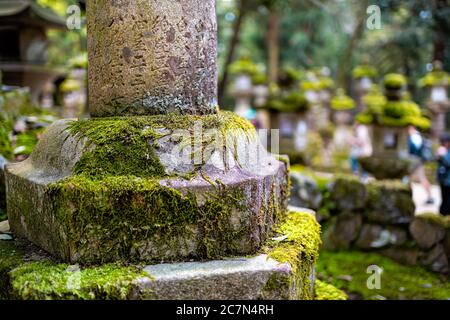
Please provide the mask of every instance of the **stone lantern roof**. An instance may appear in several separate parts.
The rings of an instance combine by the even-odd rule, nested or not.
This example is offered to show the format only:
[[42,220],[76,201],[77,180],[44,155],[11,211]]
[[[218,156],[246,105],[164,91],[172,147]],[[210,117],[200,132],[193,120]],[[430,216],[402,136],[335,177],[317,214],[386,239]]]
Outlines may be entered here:
[[0,2],[0,24],[12,22],[15,24],[23,24],[40,26],[41,27],[56,28],[60,29],[65,28],[65,22],[64,18],[55,13],[53,10],[41,6],[33,0],[4,0]]

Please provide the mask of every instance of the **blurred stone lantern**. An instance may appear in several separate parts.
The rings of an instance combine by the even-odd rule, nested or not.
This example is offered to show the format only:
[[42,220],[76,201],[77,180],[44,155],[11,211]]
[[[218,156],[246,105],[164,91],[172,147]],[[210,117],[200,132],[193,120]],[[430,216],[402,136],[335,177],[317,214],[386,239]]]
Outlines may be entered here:
[[282,153],[286,153],[291,155],[296,152],[300,152],[305,151],[307,144],[307,134],[308,130],[307,117],[307,112],[309,109],[309,103],[303,93],[297,90],[297,91],[271,93],[268,99],[265,107],[270,113],[271,125],[271,129],[279,129],[279,151]]
[[356,102],[358,111],[364,111],[367,107],[364,103],[364,97],[368,94],[372,87],[374,79],[377,77],[377,70],[373,67],[366,63],[354,68],[352,73],[353,79],[353,88],[356,95]]
[[428,89],[427,107],[432,112],[432,130],[433,136],[437,139],[444,132],[450,129],[450,125],[448,122],[450,107],[450,102],[447,91],[450,84],[450,75],[442,69],[442,63],[439,61],[435,61],[433,65],[432,71],[419,81],[419,85]]
[[351,126],[353,122],[354,115],[353,112],[355,108],[355,104],[354,100],[347,96],[342,88],[339,88],[336,93],[336,95],[331,101],[331,106],[332,118],[336,128],[334,135],[334,144],[337,149],[348,149],[350,145],[350,141],[352,136],[352,131]]
[[266,80],[264,76],[260,78],[254,78],[253,81],[254,86],[253,89],[254,101],[254,105],[256,109],[256,119],[260,126],[260,128],[266,129],[270,129],[270,115],[268,111],[264,108],[262,108],[266,105],[269,94],[269,87],[265,84]]
[[253,79],[261,74],[261,73],[257,65],[248,57],[244,57],[232,63],[229,67],[230,74],[234,75],[234,82],[231,90],[231,94],[235,100],[235,107],[234,111],[239,115],[245,118],[249,119],[250,114],[253,114],[251,104],[255,89],[253,83]]
[[61,84],[60,89],[63,95],[63,118],[69,118],[80,117],[83,113],[83,108],[86,102],[86,94],[84,90],[81,82],[76,77],[76,75],[72,74]]
[[372,156],[360,159],[360,163],[364,170],[372,174],[378,179],[400,179],[409,174],[413,166],[409,158],[408,141],[408,134],[407,127],[412,125],[419,129],[426,130],[430,127],[430,121],[424,117],[419,106],[408,98],[404,91],[406,80],[403,76],[395,74],[392,76],[386,76],[383,82],[385,89],[385,97],[375,88],[372,89],[365,99],[367,110],[360,113],[355,119],[360,123],[370,125],[370,130],[373,152]]

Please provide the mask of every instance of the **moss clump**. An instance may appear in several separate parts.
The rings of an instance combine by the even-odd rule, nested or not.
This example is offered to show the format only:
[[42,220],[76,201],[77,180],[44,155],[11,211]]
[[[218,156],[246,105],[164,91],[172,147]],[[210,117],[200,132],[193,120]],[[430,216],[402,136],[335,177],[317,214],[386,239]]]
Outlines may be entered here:
[[429,128],[431,123],[429,119],[423,116],[420,107],[415,103],[409,100],[391,101],[386,100],[379,96],[378,97],[374,96],[373,100],[377,99],[377,102],[371,101],[371,105],[368,105],[368,110],[359,114],[356,118],[359,123],[366,124],[373,124],[391,127],[404,127],[409,125],[413,125],[420,129],[425,130]]
[[343,89],[338,89],[337,94],[331,101],[331,105],[332,109],[337,110],[350,110],[354,108],[355,107],[355,103],[353,99],[346,95]]
[[10,160],[12,159],[14,155],[12,146],[11,141],[9,136],[11,131],[12,131],[13,125],[12,121],[4,116],[3,114],[0,114],[0,155],[1,155],[5,158]]
[[317,279],[316,278],[314,290],[315,292],[315,300],[347,300],[348,298],[347,294],[341,290],[332,285]]
[[282,263],[287,263],[292,267],[293,279],[291,286],[295,286],[297,298],[308,299],[312,299],[310,289],[311,287],[310,276],[318,256],[319,247],[321,243],[320,232],[320,226],[317,222],[314,216],[309,213],[301,212],[290,212],[285,220],[275,229],[277,234],[281,236],[288,236],[284,241],[272,241],[270,244],[270,249],[267,249],[268,256]]
[[390,73],[385,76],[383,80],[383,84],[386,89],[393,90],[399,90],[403,88],[407,84],[407,80],[405,76],[401,74],[395,73]]
[[416,216],[415,219],[423,219],[431,222],[440,226],[441,226],[446,229],[450,229],[450,216],[444,216],[440,214],[432,213],[423,213],[421,214]]
[[372,66],[367,64],[362,64],[364,65],[359,65],[354,68],[352,72],[352,74],[353,78],[358,79],[364,78],[366,77],[371,79],[375,79],[378,75],[377,69]]
[[359,159],[361,167],[366,171],[372,174],[377,179],[401,179],[409,173],[411,165],[410,161],[406,159],[385,158],[369,157],[364,157]]
[[291,91],[289,92],[279,92],[276,94],[272,94],[268,99],[265,107],[271,111],[280,112],[296,112],[303,113],[309,110],[310,105],[305,96],[302,92],[296,91]]
[[[336,252],[322,251],[316,267],[317,273],[319,277],[325,279],[335,286],[349,293],[361,295],[363,299],[376,299],[381,296],[387,299],[438,299],[447,300],[450,296],[450,284],[447,279],[426,271],[419,267],[409,267],[398,264],[389,259],[377,254],[351,251],[340,251]],[[374,273],[367,273],[367,268],[371,265],[376,265],[382,268],[380,289],[369,289],[367,285],[368,277]],[[353,278],[351,281],[342,280],[341,275],[349,275]]]
[[11,288],[9,274],[10,271],[20,265],[23,261],[23,252],[17,247],[16,247],[14,242],[10,241],[0,241],[0,300],[5,299],[9,299],[11,295]]
[[121,300],[126,299],[133,293],[133,287],[138,279],[149,276],[139,268],[134,266],[122,266],[115,264],[108,264],[97,267],[80,269],[76,266],[70,266],[66,264],[57,264],[47,261],[41,261],[39,262],[32,262],[23,264],[10,272],[10,276],[12,285],[12,296],[18,298],[25,300],[75,299],[84,300]]
[[422,87],[445,86],[445,87],[449,86],[450,82],[450,74],[444,71],[440,70],[435,70],[425,75],[425,77],[424,77],[419,80],[419,85]]

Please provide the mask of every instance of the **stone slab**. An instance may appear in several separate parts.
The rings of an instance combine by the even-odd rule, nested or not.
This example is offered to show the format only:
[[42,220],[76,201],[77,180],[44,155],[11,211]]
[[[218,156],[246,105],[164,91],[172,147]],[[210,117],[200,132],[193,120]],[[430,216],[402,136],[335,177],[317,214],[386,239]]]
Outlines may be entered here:
[[[280,263],[264,254],[247,257],[240,257],[202,262],[191,262],[168,264],[146,265],[141,272],[131,273],[127,270],[134,266],[114,267],[110,264],[95,266],[85,266],[61,264],[48,254],[26,240],[17,238],[12,241],[0,241],[0,277],[2,285],[0,289],[0,299],[97,299],[143,300],[147,299],[168,300],[273,300],[306,299],[297,293],[307,291],[311,297],[314,286],[314,265],[311,269],[310,282],[307,288],[298,287],[292,267],[287,263]],[[25,277],[26,284],[22,283],[21,277]]]
[[[285,279],[289,280],[292,276],[292,269],[287,263],[282,264],[263,255],[250,258],[242,258],[204,262],[193,262],[170,264],[163,264],[148,266],[143,270],[150,274],[153,280],[143,284],[144,288],[150,289],[155,299],[184,300],[199,300],[206,299],[216,300],[241,299],[245,300],[262,299],[289,299],[293,294],[288,282],[280,280]],[[280,278],[279,286],[271,286],[270,281]]]

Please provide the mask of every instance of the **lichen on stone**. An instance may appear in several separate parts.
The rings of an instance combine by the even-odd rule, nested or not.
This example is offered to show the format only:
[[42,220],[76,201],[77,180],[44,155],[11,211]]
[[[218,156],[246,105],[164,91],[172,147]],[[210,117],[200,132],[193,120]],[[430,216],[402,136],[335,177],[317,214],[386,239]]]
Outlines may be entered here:
[[319,247],[321,243],[320,232],[320,226],[317,222],[314,216],[309,213],[301,212],[290,212],[284,221],[279,224],[275,230],[277,235],[288,237],[284,240],[280,241],[272,240],[267,249],[268,256],[281,263],[287,263],[292,267],[293,277],[291,284],[295,289],[296,295],[295,299],[312,299],[311,290],[311,281],[310,277],[319,253]]

